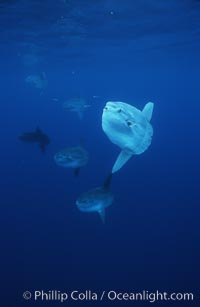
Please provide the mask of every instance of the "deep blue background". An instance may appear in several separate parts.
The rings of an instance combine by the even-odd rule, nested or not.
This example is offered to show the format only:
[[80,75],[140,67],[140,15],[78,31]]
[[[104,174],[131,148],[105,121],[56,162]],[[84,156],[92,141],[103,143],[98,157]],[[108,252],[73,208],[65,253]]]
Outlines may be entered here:
[[[25,290],[49,290],[56,289],[62,291],[78,289],[133,291],[156,290],[173,292],[190,291],[200,296],[199,238],[200,232],[200,179],[200,103],[199,84],[200,51],[198,18],[200,14],[198,1],[169,1],[157,6],[155,1],[142,1],[84,1],[59,1],[55,4],[49,0],[40,5],[38,1],[0,1],[1,28],[0,63],[0,86],[1,90],[0,109],[0,143],[1,227],[2,241],[1,245],[2,281],[2,306],[56,306],[57,302],[43,303],[24,302],[21,295]],[[102,185],[120,150],[108,140],[101,127],[101,115],[105,102],[112,99],[124,101],[142,109],[147,101],[153,101],[155,105],[152,121],[154,132],[152,144],[144,154],[132,158],[113,178],[112,189],[115,199],[113,205],[107,209],[105,226],[96,214],[84,214],[78,211],[75,205],[76,198],[88,189]],[[56,152],[66,147],[77,145],[82,137],[90,156],[89,164],[82,169],[78,178],[74,177],[72,170],[59,168],[54,162],[53,157]],[[17,138],[22,132],[34,130],[38,124],[51,139],[46,155],[42,155],[36,146],[21,143]],[[79,94],[92,104],[86,111],[82,121],[73,113],[62,110],[62,101]],[[48,80],[48,88],[42,93],[25,82],[27,75],[45,70]],[[25,54],[34,54],[39,62],[34,64],[24,62]],[[64,29],[56,28],[55,34],[50,26],[54,27],[65,16]],[[148,303],[114,302],[112,306],[125,304],[146,306]],[[174,306],[183,306],[184,302],[175,302]],[[184,304],[191,307],[198,301]],[[75,22],[75,29],[70,27]],[[89,303],[95,306],[99,303]],[[56,97],[58,102],[52,101]]]

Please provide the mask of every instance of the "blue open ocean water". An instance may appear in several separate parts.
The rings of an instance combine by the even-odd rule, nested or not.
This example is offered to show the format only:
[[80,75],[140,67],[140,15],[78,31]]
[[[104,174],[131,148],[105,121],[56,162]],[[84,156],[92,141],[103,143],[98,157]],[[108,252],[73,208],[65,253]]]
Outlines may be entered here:
[[[1,286],[0,307],[41,306],[196,306],[200,305],[200,94],[200,1],[190,0],[5,0],[0,2],[0,119],[1,127],[0,131],[1,241]],[[141,110],[149,100],[155,103],[151,121],[154,131],[152,143],[144,153],[132,157],[112,178],[110,189],[114,197],[113,204],[106,209],[104,224],[97,212],[82,212],[77,208],[76,201],[81,194],[93,188],[102,187],[121,149],[110,141],[102,129],[102,113],[107,101],[123,101]],[[87,165],[81,167],[79,174],[75,177],[73,169],[58,166],[53,157],[62,149],[81,145],[87,150],[89,158]],[[25,133],[34,132],[38,126],[50,140],[43,152],[37,143],[24,143],[19,137]],[[140,299],[136,300],[134,293],[141,293]],[[167,298],[160,296],[167,291]]]

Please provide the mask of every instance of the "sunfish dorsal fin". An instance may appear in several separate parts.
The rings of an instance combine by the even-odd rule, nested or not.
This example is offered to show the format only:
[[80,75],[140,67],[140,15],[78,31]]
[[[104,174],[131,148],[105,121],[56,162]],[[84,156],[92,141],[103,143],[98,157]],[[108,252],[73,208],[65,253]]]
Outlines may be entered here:
[[98,211],[98,212],[103,223],[105,223],[105,208],[103,208]]
[[112,169],[112,173],[114,173],[118,171],[132,156],[133,154],[132,152],[125,149],[122,149],[122,150],[119,155]]
[[145,116],[148,121],[149,121],[151,120],[154,106],[154,103],[152,102],[148,102],[144,107],[142,111],[143,115]]

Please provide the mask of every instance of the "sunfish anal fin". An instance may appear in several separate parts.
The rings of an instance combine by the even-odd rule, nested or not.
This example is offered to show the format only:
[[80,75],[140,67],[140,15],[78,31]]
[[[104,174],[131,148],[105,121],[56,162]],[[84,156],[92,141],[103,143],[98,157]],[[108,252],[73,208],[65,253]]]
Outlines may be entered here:
[[74,175],[77,176],[78,176],[80,171],[80,167],[76,168],[74,170]]
[[120,153],[112,169],[112,173],[114,173],[118,171],[132,156],[133,154],[132,152],[125,149],[123,149]]
[[105,208],[101,208],[103,209],[98,210],[98,212],[103,223],[105,223]]
[[113,173],[109,174],[104,183],[104,187],[105,189],[109,189],[111,182],[112,178],[112,174]]

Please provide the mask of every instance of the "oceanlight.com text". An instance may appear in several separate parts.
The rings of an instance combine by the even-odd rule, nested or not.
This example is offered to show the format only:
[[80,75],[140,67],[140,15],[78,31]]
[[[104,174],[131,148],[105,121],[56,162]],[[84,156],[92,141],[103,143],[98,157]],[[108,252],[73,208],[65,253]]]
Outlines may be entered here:
[[182,292],[172,292],[174,293],[162,292],[157,290],[154,292],[144,290],[140,292],[131,292],[110,290],[106,291],[105,290],[101,291],[97,291],[89,290],[81,291],[77,290],[69,291],[49,290],[49,291],[40,290],[36,290],[31,292],[26,290],[23,294],[23,298],[28,301],[28,300],[37,301],[53,301],[63,303],[69,301],[129,301],[145,301],[150,303],[154,303],[160,301],[166,301],[170,302],[179,301],[194,301],[194,294],[185,292],[181,293]]

